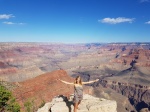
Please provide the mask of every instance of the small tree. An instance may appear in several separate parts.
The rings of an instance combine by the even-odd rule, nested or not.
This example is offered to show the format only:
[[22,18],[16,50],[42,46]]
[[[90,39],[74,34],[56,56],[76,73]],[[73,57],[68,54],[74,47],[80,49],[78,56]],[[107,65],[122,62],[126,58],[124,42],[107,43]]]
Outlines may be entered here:
[[4,87],[5,86],[0,85],[0,111],[5,111],[16,112],[20,112],[20,107],[18,103],[16,101],[14,97],[12,97],[12,93]]
[[5,89],[6,88],[0,85],[0,110],[4,110],[7,105],[7,103],[11,96],[11,92]]

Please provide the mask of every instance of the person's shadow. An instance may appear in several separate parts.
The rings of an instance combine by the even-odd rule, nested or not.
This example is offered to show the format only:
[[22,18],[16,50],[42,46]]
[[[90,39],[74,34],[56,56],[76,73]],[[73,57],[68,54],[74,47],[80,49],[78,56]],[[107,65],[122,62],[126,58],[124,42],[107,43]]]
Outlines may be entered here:
[[73,101],[69,101],[68,98],[62,95],[59,95],[58,98],[60,97],[64,99],[63,100],[66,104],[66,105],[68,108],[68,112],[71,112],[72,108],[71,110],[71,105],[73,105]]

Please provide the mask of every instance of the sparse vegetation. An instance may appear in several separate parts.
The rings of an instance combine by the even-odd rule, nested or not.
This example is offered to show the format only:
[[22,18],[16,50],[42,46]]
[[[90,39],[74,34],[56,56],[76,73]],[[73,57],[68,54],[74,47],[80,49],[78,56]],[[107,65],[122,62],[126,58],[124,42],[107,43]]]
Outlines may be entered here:
[[29,99],[24,103],[25,111],[26,112],[34,112],[35,111],[35,107],[34,100]]
[[15,98],[13,97],[11,92],[4,87],[5,86],[0,85],[0,112],[4,112],[2,111],[7,112],[20,112],[20,107],[18,103],[17,103]]

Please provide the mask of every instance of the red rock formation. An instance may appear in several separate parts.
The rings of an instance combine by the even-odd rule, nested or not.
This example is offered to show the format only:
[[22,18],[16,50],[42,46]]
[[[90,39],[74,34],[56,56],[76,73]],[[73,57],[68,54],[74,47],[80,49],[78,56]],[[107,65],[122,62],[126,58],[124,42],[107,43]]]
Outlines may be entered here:
[[0,77],[2,73],[3,74],[5,74],[12,73],[10,74],[17,73],[17,68],[13,67],[11,67],[4,69],[0,69]]
[[0,68],[5,68],[6,67],[5,63],[4,63],[0,61]]
[[65,80],[70,82],[73,81],[73,78],[69,77],[65,71],[63,70],[57,70],[59,71],[54,71],[50,73],[43,74],[32,79],[21,82],[18,84],[16,84],[20,86],[19,87],[13,90],[13,93],[20,105],[21,105],[23,111],[24,109],[24,103],[29,100],[32,101],[33,101],[35,108],[37,108],[41,105],[42,101],[48,102],[51,101],[52,98],[58,95],[63,95],[67,96],[73,93],[73,86],[69,85],[67,85],[57,80],[58,79],[60,79]]
[[132,49],[128,49],[124,51],[120,52],[118,58],[110,60],[112,61],[110,62],[116,63],[120,63],[130,65],[132,61],[132,60],[136,60],[136,64],[137,66],[150,67],[150,61],[149,63],[150,57],[149,59],[150,55],[150,50],[142,49],[138,48],[133,50]]

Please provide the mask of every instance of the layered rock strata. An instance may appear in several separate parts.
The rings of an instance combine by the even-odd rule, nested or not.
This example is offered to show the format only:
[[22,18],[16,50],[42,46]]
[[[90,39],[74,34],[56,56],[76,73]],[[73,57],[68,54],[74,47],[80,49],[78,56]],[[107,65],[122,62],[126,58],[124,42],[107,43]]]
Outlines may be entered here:
[[31,102],[34,109],[32,110],[34,111],[44,102],[49,102],[55,96],[60,95],[71,96],[69,95],[73,93],[73,86],[70,86],[63,83],[57,80],[58,79],[60,79],[68,81],[73,81],[74,79],[68,76],[66,72],[63,70],[57,70],[59,71],[54,71],[49,73],[43,74],[32,79],[24,81],[24,82],[17,83],[18,87],[13,90],[13,93],[20,105],[21,105],[22,111],[25,111],[25,107],[24,106],[25,102]]
[[114,90],[123,95],[129,98],[130,103],[135,107],[137,111],[139,111],[143,108],[150,108],[150,86],[146,86],[138,84],[124,83],[113,81],[101,80],[100,83],[105,87],[109,87]]

